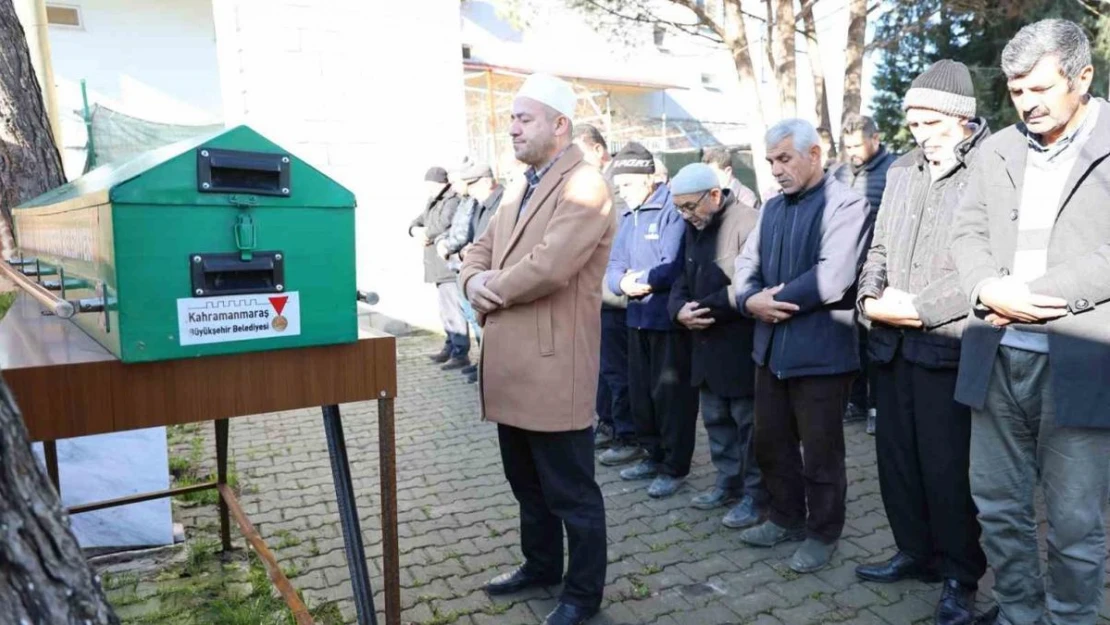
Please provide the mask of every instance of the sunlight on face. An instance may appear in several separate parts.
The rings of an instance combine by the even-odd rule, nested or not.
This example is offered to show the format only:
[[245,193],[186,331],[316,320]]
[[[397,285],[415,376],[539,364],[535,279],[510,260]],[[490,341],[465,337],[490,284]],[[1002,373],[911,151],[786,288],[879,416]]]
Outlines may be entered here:
[[619,174],[613,177],[613,183],[622,199],[632,208],[638,208],[647,200],[653,189],[653,175],[647,174]]
[[1082,103],[1089,89],[1094,69],[1088,65],[1070,87],[1057,57],[1053,55],[1042,58],[1028,74],[1008,80],[1007,85],[1011,99],[1021,118],[1030,132],[1042,136],[1042,142],[1050,144],[1063,135]]
[[792,195],[798,193],[810,187],[816,182],[815,177],[822,172],[821,163],[821,149],[819,145],[814,145],[805,153],[800,152],[795,148],[793,137],[787,137],[778,143],[768,148],[767,160],[771,165],[772,174],[785,195]]
[[954,150],[967,136],[966,120],[960,117],[920,108],[910,108],[905,113],[906,123],[918,146],[922,148],[928,160],[933,163],[942,162],[955,158]]

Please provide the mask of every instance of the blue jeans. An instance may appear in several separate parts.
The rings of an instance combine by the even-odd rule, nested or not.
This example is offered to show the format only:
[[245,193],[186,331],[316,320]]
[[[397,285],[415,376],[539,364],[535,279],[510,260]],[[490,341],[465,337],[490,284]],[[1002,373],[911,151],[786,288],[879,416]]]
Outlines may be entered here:
[[482,330],[477,321],[476,314],[472,306],[467,299],[461,297],[461,307],[464,318],[472,330],[477,341],[480,345],[482,337]]

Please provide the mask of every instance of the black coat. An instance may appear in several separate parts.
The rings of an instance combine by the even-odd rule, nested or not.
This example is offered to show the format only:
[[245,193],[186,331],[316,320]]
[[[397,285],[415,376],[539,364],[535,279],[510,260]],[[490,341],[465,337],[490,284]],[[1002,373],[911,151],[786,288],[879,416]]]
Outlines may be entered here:
[[758,210],[740,202],[726,189],[723,197],[724,207],[702,232],[687,224],[685,235],[685,257],[683,270],[672,287],[668,302],[668,314],[675,320],[680,309],[690,300],[710,309],[715,324],[704,330],[692,331],[692,354],[691,383],[696,386],[705,385],[709,391],[720,396],[737,398],[752,397],[754,390],[754,365],[751,355],[753,344],[754,321],[741,315],[735,308],[735,296],[731,277],[734,264],[748,236],[758,221]]
[[[411,237],[413,227],[425,227],[425,236],[433,241],[439,236],[448,232],[451,226],[453,217],[461,201],[460,197],[448,187],[438,195],[429,199],[423,212],[410,224],[409,231]],[[449,268],[446,261],[437,254],[435,245],[431,245],[424,248],[424,279],[426,283],[437,284],[454,281],[457,277],[454,271]]]

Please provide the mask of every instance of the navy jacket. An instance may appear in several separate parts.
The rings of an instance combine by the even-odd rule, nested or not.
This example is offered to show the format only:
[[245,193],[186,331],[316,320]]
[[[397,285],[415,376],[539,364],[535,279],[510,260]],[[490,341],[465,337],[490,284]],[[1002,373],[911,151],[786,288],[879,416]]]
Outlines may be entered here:
[[623,294],[620,285],[621,278],[628,272],[645,272],[639,281],[652,286],[652,293],[640,299],[630,299],[627,310],[627,325],[632,328],[667,331],[677,329],[667,311],[667,304],[670,288],[682,270],[684,237],[686,225],[674,206],[668,185],[660,185],[650,197],[639,208],[626,210],[621,218],[617,235],[613,245],[606,273],[606,284],[614,294]]
[[851,164],[846,164],[833,170],[836,178],[864,196],[869,201],[872,213],[877,213],[880,207],[886,185],[888,170],[898,157],[887,150],[885,145],[880,145],[879,151],[875,153],[871,159],[857,170]]
[[761,211],[760,220],[737,260],[733,282],[737,295],[737,308],[749,317],[745,304],[750,297],[762,290],[784,284],[776,299],[796,304],[801,308],[789,320],[773,325],[757,320],[754,338],[753,357],[757,365],[769,367],[778,378],[849,373],[860,369],[855,300],[858,273],[871,240],[873,215],[865,198],[831,176],[827,176],[813,189],[791,196],[779,195],[768,200]]

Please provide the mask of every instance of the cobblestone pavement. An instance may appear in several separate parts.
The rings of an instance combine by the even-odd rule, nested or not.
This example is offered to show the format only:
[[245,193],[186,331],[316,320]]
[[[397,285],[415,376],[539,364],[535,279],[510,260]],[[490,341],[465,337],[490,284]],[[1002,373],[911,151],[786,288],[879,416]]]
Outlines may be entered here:
[[[800,577],[785,566],[794,545],[768,549],[750,549],[718,521],[725,511],[698,511],[688,506],[691,496],[712,484],[713,474],[702,427],[689,484],[675,497],[658,502],[645,496],[646,483],[622,483],[614,469],[598,467],[598,478],[605,496],[609,531],[609,563],[603,613],[591,623],[675,625],[743,623],[800,625],[810,623],[891,624],[930,623],[939,588],[916,582],[882,585],[857,582],[852,571],[857,564],[890,555],[893,543],[879,494],[873,441],[858,423],[847,427],[848,471],[847,524],[831,568]],[[478,421],[474,389],[457,372],[443,373],[424,357],[438,347],[440,337],[418,336],[398,339],[399,393],[396,422],[403,621],[407,623],[479,625],[539,623],[555,602],[553,592],[539,589],[494,602],[478,589],[484,581],[518,563],[517,507],[502,473],[494,426]],[[350,622],[354,617],[327,451],[319,412],[306,410],[232,420],[231,448],[243,488],[243,506],[284,565],[300,572],[293,581],[312,605],[336,600]],[[342,406],[359,507],[378,609],[382,609],[376,403]],[[213,527],[215,507],[203,506],[178,510],[187,527]]]

